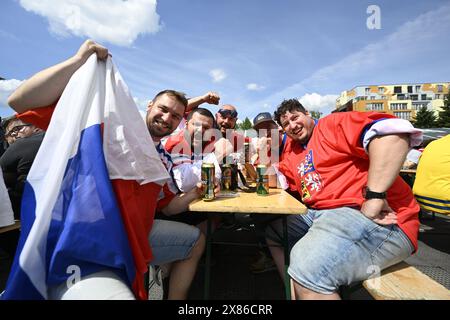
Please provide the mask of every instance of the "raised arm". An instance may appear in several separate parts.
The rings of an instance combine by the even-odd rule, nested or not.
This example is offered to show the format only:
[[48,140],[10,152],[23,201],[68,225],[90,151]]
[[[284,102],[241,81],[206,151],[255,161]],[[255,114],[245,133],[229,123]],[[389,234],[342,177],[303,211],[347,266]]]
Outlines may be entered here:
[[104,47],[91,40],[86,40],[81,46],[76,54],[68,59],[58,64],[41,71],[37,73],[23,83],[8,99],[8,103],[16,112],[21,113],[32,108],[43,107],[50,105],[56,101],[61,95],[70,78],[79,67],[84,64],[90,55],[95,52],[99,59],[106,59],[108,55],[108,50]]
[[[394,182],[398,175],[409,149],[409,134],[395,134],[391,135],[380,136],[373,138],[368,147],[368,152],[370,161],[367,186],[371,191],[378,192],[386,192]],[[371,199],[365,201],[362,206],[361,211],[369,218],[380,224],[393,224],[397,223],[396,215],[388,205],[386,200],[380,199]]]
[[200,105],[204,103],[219,105],[220,96],[217,93],[213,92],[209,92],[205,94],[204,95],[192,98],[188,100],[188,105],[186,109],[186,113],[191,111],[196,108]]

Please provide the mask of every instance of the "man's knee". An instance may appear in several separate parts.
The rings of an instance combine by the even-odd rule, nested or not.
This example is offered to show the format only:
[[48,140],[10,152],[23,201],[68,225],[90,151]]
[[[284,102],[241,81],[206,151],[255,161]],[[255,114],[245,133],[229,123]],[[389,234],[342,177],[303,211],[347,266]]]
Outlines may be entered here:
[[199,237],[194,246],[191,252],[190,257],[199,257],[203,254],[205,247],[206,241],[205,236],[201,231],[199,234]]

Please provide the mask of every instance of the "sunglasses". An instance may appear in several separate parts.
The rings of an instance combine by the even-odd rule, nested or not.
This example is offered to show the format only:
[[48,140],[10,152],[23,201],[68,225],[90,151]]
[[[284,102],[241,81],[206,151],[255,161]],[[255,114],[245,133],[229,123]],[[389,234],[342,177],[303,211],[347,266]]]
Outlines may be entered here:
[[237,118],[238,114],[237,111],[233,110],[221,109],[217,111],[222,117],[226,117]]
[[22,128],[30,126],[30,124],[26,124],[22,125],[19,125],[12,128],[6,133],[5,132],[5,137],[12,136],[13,134],[17,134]]

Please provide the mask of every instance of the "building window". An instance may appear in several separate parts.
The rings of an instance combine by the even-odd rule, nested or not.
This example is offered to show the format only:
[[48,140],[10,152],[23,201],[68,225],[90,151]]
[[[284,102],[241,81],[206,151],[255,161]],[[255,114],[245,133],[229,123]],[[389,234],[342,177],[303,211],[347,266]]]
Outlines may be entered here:
[[413,93],[413,87],[411,86],[407,86],[407,92],[409,93]]
[[400,86],[394,86],[394,93],[402,93],[402,87]]
[[441,95],[440,94],[436,94],[435,97],[435,99],[441,99]]
[[425,94],[421,94],[421,100],[427,100],[427,95]]
[[383,103],[367,103],[366,106],[366,110],[369,111],[383,111],[384,109]]
[[413,102],[412,107],[415,110],[419,110],[423,108],[423,107],[427,108],[428,107],[428,103],[414,103]]
[[374,96],[370,96],[370,100],[375,100],[376,97]]
[[397,94],[397,99],[400,100],[405,100],[406,99],[405,94]]
[[418,95],[416,94],[412,94],[411,96],[410,94],[410,99],[414,101],[417,101],[418,99]]
[[443,85],[437,85],[437,92],[443,92]]
[[382,101],[383,100],[386,100],[386,96],[382,95],[384,96],[381,96]]
[[416,85],[415,87],[415,91],[416,93],[420,92],[421,88],[421,86],[420,85]]
[[406,110],[407,108],[407,103],[393,103],[390,105],[390,109],[393,110]]
[[384,94],[385,90],[385,88],[383,87],[378,87],[378,93],[380,94]]
[[370,88],[365,88],[365,95],[369,95],[370,93]]
[[398,118],[406,120],[410,120],[411,118],[411,112],[394,112],[394,116],[398,117]]

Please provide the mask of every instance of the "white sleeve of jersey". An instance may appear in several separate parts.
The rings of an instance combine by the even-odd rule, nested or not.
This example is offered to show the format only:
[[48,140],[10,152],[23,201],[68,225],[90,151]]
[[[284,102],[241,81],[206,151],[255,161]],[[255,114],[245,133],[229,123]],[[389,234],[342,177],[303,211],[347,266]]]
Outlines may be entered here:
[[179,189],[183,192],[187,192],[191,190],[195,187],[198,182],[201,182],[201,167],[203,162],[214,163],[215,167],[215,177],[219,182],[221,177],[221,172],[220,167],[213,153],[203,154],[203,160],[195,160],[188,163],[182,163],[173,167],[174,178],[176,182]]
[[413,127],[413,126],[409,121],[401,119],[393,119],[385,119],[377,122],[371,126],[369,130],[365,134],[363,140],[363,146],[367,153],[367,147],[370,141],[376,136],[380,136],[392,134],[410,133],[410,147],[419,146],[422,142],[423,138],[423,134],[422,130]]

